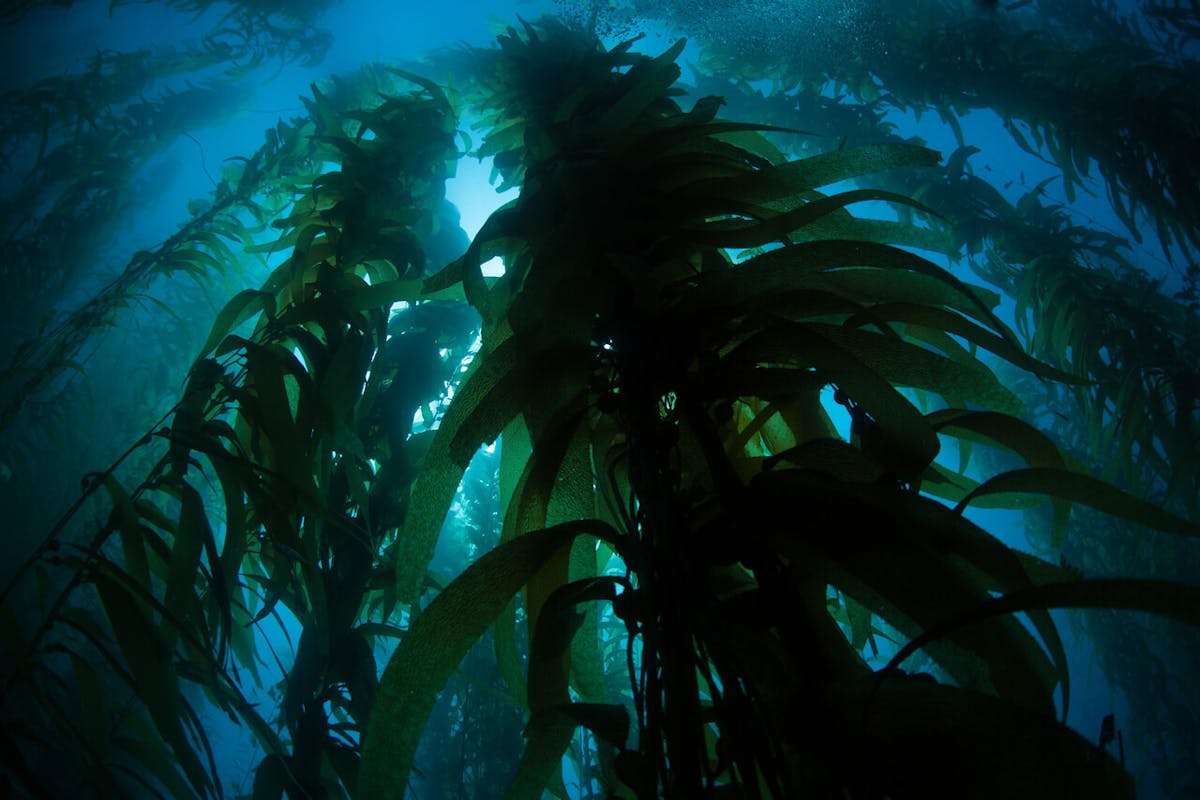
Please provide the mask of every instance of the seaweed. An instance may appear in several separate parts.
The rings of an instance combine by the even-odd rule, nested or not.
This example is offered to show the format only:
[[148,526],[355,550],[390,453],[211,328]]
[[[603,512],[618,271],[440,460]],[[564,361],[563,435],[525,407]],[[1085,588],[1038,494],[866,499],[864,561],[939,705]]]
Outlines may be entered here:
[[[949,159],[914,142],[857,143],[795,160],[783,151],[792,126],[721,118],[722,97],[681,100],[680,39],[656,57],[551,20],[505,30],[494,49],[458,51],[474,77],[456,96],[484,122],[479,154],[493,156],[502,184],[521,189],[461,251],[444,238],[444,182],[460,155],[456,108],[434,80],[395,71],[412,88],[355,107],[314,85],[306,121],[251,160],[218,197],[242,203],[267,179],[287,202],[271,209],[251,202],[278,236],[199,259],[215,270],[247,253],[286,253],[260,286],[237,292],[216,316],[176,404],[110,468],[100,472],[5,590],[4,762],[9,780],[33,795],[78,791],[208,797],[225,793],[199,702],[241,722],[261,747],[254,797],[399,797],[420,777],[421,740],[439,729],[438,694],[466,703],[474,690],[455,683],[459,665],[509,699],[483,712],[508,727],[517,708],[527,722],[522,754],[488,773],[512,797],[564,796],[561,761],[573,746],[580,793],[636,797],[1132,796],[1132,782],[1110,750],[1065,728],[1071,680],[1052,608],[1138,609],[1197,624],[1196,588],[1172,581],[1098,578],[1005,545],[969,515],[979,505],[1048,510],[1051,541],[1085,508],[1187,541],[1200,525],[1085,472],[1030,420],[1006,375],[1070,387],[1103,385],[1103,365],[1045,363],[1041,342],[1080,330],[1093,350],[1114,332],[1068,318],[1061,333],[1035,317],[1033,354],[997,315],[998,297],[912,252],[913,243],[1002,241],[1003,224],[972,236],[968,211],[942,234],[933,195],[896,192],[896,174],[950,176],[975,195],[970,210],[988,222],[1037,223],[1037,203],[1007,209],[966,176],[968,152]],[[495,505],[474,517],[473,563],[445,578],[433,566],[473,462],[495,442]],[[262,646],[256,628],[286,614],[299,621],[290,664]],[[250,701],[243,677],[276,679],[277,714]],[[104,509],[103,522],[78,539],[67,528],[87,501]],[[898,209],[895,223],[853,214],[867,200]],[[42,585],[46,595],[32,615],[18,613],[13,599]],[[481,264],[501,256],[504,275],[484,276]],[[159,251],[165,265],[177,260],[182,238]],[[1010,453],[1008,463],[972,456],[988,449]],[[50,760],[66,765],[48,779],[37,768]],[[303,155],[300,129],[321,157]]]

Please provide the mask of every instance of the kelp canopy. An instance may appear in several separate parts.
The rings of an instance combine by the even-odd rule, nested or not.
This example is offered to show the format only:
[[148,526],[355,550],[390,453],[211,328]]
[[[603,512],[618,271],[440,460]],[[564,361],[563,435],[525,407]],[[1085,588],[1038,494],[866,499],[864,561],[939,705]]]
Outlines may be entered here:
[[[131,175],[77,166],[115,141],[143,159],[173,119],[172,102],[129,99],[166,73],[225,63],[231,81],[242,59],[297,58],[295,47],[230,52],[202,44],[189,56],[98,57],[86,80],[43,83],[10,97],[4,158],[35,166],[13,190],[40,201],[6,212],[6,238],[20,245],[3,267],[28,320],[3,375],[5,500],[34,495],[47,442],[74,436],[70,375],[104,367],[85,351],[103,329],[148,324],[133,305],[142,296],[174,320],[149,357],[189,362],[183,388],[117,360],[135,386],[112,462],[88,465],[80,494],[7,579],[2,607],[4,786],[17,796],[328,797],[1132,797],[1131,769],[1152,763],[1167,790],[1186,791],[1200,726],[1185,679],[1196,670],[1195,631],[1200,598],[1196,584],[1198,397],[1195,267],[1172,293],[1136,266],[1120,235],[1092,230],[1035,191],[1014,202],[971,170],[969,142],[946,156],[900,135],[880,105],[957,117],[969,106],[991,109],[1081,190],[1093,163],[1132,233],[1147,214],[1166,254],[1191,265],[1197,238],[1185,150],[1197,140],[1191,104],[1195,8],[1147,9],[1175,45],[1137,50],[1135,24],[1113,21],[1125,39],[1103,55],[1087,36],[1026,96],[1011,91],[1072,21],[1047,2],[1035,10],[1058,25],[1029,36],[1017,16],[956,18],[931,0],[927,28],[896,26],[891,59],[810,63],[783,40],[777,57],[732,73],[714,22],[668,2],[626,8],[560,3],[561,15],[504,29],[493,47],[439,51],[421,65],[375,65],[311,88],[301,116],[274,125],[256,154],[227,162],[212,195],[181,228],[63,315],[52,312],[85,264],[47,242],[65,225],[94,225],[98,243]],[[1057,609],[1088,608],[1100,663],[1136,710],[1084,736],[1067,727],[1073,675]],[[1104,129],[1073,128],[1094,100],[1064,91],[1068,67],[1085,81],[1132,80],[1127,64],[1164,91],[1139,97],[1178,127],[1139,139],[1140,112]],[[519,190],[468,239],[446,200],[446,183],[464,154],[490,159],[499,185]],[[654,49],[636,36],[605,44],[595,32],[625,28],[633,12],[694,32],[705,52],[693,92],[680,81],[684,37]],[[239,3],[218,29],[278,34],[281,9]],[[998,536],[986,507],[1023,514],[1032,547],[1020,549]],[[230,791],[230,725],[248,738],[248,780]],[[218,310],[168,284],[182,274],[220,301]],[[934,262],[939,253],[965,261],[992,289]],[[1111,623],[1121,608],[1155,615],[1147,626]],[[974,64],[988,79],[955,68],[953,86],[935,60]],[[6,11],[11,25],[41,4]],[[1128,153],[1102,138],[1117,130]]]

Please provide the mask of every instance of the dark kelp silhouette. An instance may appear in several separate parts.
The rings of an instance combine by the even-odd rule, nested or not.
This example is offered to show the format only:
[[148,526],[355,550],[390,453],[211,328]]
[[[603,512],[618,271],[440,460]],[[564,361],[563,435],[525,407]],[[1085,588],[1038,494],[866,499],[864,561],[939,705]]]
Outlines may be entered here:
[[[994,312],[999,298],[901,247],[936,237],[910,217],[889,223],[853,216],[854,203],[878,200],[930,216],[935,209],[887,188],[826,189],[895,169],[934,169],[940,155],[912,143],[863,144],[791,161],[765,135],[786,129],[719,118],[720,98],[677,101],[681,40],[656,58],[547,20],[502,34],[497,49],[466,54],[475,69],[462,102],[484,115],[483,152],[520,196],[493,214],[461,256],[444,234],[443,183],[458,154],[455,111],[436,83],[402,72],[417,87],[348,111],[315,87],[309,111],[327,170],[301,181],[268,249],[290,253],[260,288],[238,292],[219,314],[170,419],[133,448],[154,458],[143,475],[120,482],[107,470],[84,489],[108,497],[108,519],[84,544],[48,539],[26,573],[53,567],[69,575],[29,631],[7,603],[4,756],[9,779],[35,795],[85,787],[112,796],[134,787],[163,796],[221,796],[221,783],[193,692],[248,727],[266,754],[255,771],[254,797],[403,796],[439,693],[489,630],[497,677],[528,715],[524,751],[508,778],[506,797],[563,796],[560,762],[581,727],[592,741],[578,752],[608,793],[629,797],[1131,796],[1132,784],[1110,752],[1068,730],[1055,716],[1071,701],[1065,653],[1050,608],[1132,608],[1200,624],[1200,593],[1188,584],[1082,577],[1074,569],[1009,548],[963,515],[968,506],[1048,500],[1051,535],[1061,535],[1073,503],[1186,538],[1200,527],[1073,468],[1051,439],[1020,418],[1022,402],[996,375],[1001,366],[1049,382],[1089,383],[1030,356]],[[499,541],[446,583],[429,570],[471,459],[496,438]],[[239,676],[259,670],[253,626],[286,608],[301,627],[283,683],[279,727],[246,699]],[[935,461],[943,441],[1009,450],[1021,465],[979,475]],[[862,654],[886,636],[906,645],[879,671]],[[921,648],[934,675],[903,673],[904,658]],[[65,753],[74,758],[52,779],[38,768]],[[377,640],[399,641],[379,675]],[[487,278],[480,265],[502,255],[505,274]],[[844,408],[851,431],[839,435],[830,404]]]

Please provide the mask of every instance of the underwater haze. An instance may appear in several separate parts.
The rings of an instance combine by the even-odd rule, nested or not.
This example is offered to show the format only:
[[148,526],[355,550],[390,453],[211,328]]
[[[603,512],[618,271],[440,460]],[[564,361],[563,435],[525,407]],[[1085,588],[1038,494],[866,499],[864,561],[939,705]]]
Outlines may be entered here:
[[0,5],[0,588],[0,798],[558,798],[1200,798],[1200,4],[1199,0],[486,0],[424,4],[378,0],[4,0]]

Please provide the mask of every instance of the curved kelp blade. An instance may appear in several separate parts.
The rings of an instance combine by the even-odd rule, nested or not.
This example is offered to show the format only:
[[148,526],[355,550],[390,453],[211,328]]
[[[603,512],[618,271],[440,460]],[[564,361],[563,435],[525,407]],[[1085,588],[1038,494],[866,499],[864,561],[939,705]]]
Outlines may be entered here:
[[1134,796],[1133,781],[1114,760],[1078,734],[1047,717],[973,690],[939,684],[931,680],[892,676],[880,683],[858,683],[835,690],[830,699],[830,737],[847,774],[853,776],[857,797],[966,797],[996,800],[1018,797],[1039,800],[1066,797],[1131,800]]
[[981,604],[973,610],[926,631],[899,650],[880,674],[893,670],[915,652],[929,644],[966,627],[996,617],[1014,613],[1063,608],[1119,609],[1146,612],[1168,617],[1200,627],[1200,587],[1168,581],[1125,579],[1090,579],[1076,582],[1044,585],[1015,591]]
[[183,712],[180,689],[170,650],[148,615],[143,603],[122,581],[119,570],[112,568],[108,562],[97,561],[93,580],[120,650],[126,661],[132,680],[130,686],[144,703],[161,737],[169,746],[192,787],[201,796],[205,796],[212,782],[190,741],[182,723]]
[[1045,494],[1089,506],[1099,511],[1159,530],[1186,536],[1200,536],[1200,525],[1172,514],[1153,504],[1116,489],[1111,484],[1089,476],[1067,470],[1050,468],[1028,468],[1002,473],[984,482],[959,502],[956,510],[960,512],[976,497],[1008,492]]
[[420,737],[439,691],[473,644],[487,629],[516,592],[537,570],[578,535],[588,533],[615,541],[616,533],[598,521],[575,521],[521,536],[482,556],[443,591],[416,620],[390,660],[382,676],[363,742],[363,757],[359,775],[359,796],[367,800],[402,797]]

